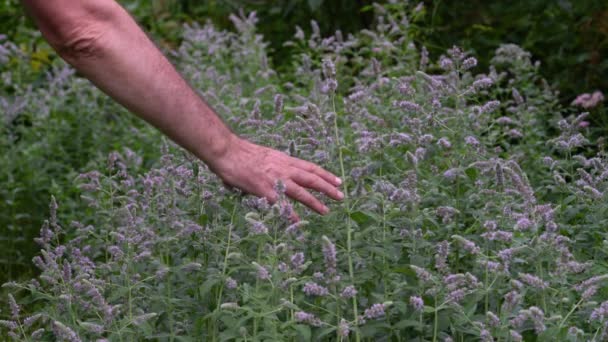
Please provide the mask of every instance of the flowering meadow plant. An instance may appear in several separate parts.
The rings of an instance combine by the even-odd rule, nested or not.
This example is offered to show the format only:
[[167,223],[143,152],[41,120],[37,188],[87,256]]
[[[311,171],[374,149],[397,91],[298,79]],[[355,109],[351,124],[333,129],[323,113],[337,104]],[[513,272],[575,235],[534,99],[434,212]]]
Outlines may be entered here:
[[[608,250],[605,195],[608,185],[608,163],[603,144],[589,140],[585,114],[559,108],[555,95],[539,75],[529,53],[512,44],[499,47],[489,70],[482,74],[473,55],[454,46],[436,61],[410,39],[405,5],[375,6],[377,27],[355,35],[322,37],[313,21],[311,36],[298,29],[291,45],[297,53],[292,73],[281,75],[270,67],[262,38],[255,34],[256,14],[231,16],[237,33],[218,31],[211,24],[184,26],[184,43],[170,54],[178,68],[237,132],[248,139],[318,163],[342,177],[345,201],[331,204],[331,214],[321,217],[287,201],[281,181],[274,187],[281,199],[275,204],[228,189],[200,161],[173,145],[163,143],[159,160],[153,168],[142,165],[142,156],[125,146],[75,178],[82,195],[81,209],[66,221],[58,213],[63,203],[51,200],[49,217],[36,240],[42,251],[33,261],[41,275],[28,282],[4,284],[11,293],[0,324],[12,339],[22,341],[128,341],[149,339],[167,341],[307,341],[312,340],[365,341],[603,341],[608,339],[608,271],[605,260]],[[304,220],[294,223],[289,218],[295,208]]]

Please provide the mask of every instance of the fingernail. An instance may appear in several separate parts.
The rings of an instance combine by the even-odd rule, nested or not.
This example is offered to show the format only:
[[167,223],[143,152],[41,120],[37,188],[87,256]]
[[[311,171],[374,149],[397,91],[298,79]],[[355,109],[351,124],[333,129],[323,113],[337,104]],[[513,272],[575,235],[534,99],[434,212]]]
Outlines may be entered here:
[[336,181],[338,185],[342,184],[342,180],[340,178],[336,178]]
[[326,214],[329,212],[329,208],[325,206],[323,208],[323,213]]
[[344,198],[344,194],[340,191],[339,190],[337,194],[339,199],[343,199]]

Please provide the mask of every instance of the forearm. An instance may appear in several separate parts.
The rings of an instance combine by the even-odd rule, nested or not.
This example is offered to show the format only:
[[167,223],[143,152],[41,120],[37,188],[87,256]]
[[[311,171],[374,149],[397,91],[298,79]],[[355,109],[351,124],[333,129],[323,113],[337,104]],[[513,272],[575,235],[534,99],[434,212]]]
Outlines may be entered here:
[[125,10],[112,0],[56,0],[52,1],[36,0],[23,0],[25,5],[38,24],[43,34],[64,59],[102,90],[124,106],[158,128],[179,144],[190,151],[209,164],[224,154],[235,137],[228,128],[207,104],[200,98],[149,39]]

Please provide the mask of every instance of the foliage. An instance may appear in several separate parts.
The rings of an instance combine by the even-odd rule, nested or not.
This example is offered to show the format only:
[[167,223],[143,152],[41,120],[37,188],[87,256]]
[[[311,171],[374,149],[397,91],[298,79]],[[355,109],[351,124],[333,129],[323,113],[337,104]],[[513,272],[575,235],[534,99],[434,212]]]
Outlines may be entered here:
[[75,71],[62,63],[53,63],[50,49],[40,48],[36,51],[25,50],[9,41],[0,41],[0,112],[2,116],[0,123],[0,197],[0,223],[2,234],[0,258],[3,282],[31,272],[31,258],[37,250],[31,242],[45,216],[51,192],[67,205],[63,208],[69,212],[79,207],[79,200],[73,183],[78,171],[91,162],[126,144],[143,155],[157,157],[158,151],[149,147],[150,138],[157,139],[158,134],[131,116],[123,109],[90,85],[88,81],[75,76]]
[[535,1],[481,1],[476,0],[464,2],[427,1],[428,12],[422,25],[419,39],[424,43],[431,46],[430,51],[441,54],[441,48],[457,42],[468,49],[473,49],[479,56],[481,65],[487,66],[495,48],[505,43],[517,43],[531,53],[543,63],[542,73],[561,91],[561,101],[570,102],[581,92],[608,89],[608,80],[604,75],[608,75],[608,4],[601,0],[572,1],[568,0],[560,1],[543,0]]
[[[213,25],[185,25],[182,45],[171,54],[177,66],[226,121],[248,139],[318,163],[342,176],[345,201],[332,204],[331,214],[319,218],[303,208],[295,207],[307,221],[289,222],[291,206],[284,198],[275,205],[228,190],[201,162],[174,146],[163,146],[161,159],[151,167],[141,163],[147,152],[132,147],[139,143],[124,136],[118,152],[111,152],[105,162],[93,161],[76,180],[88,208],[79,203],[65,219],[58,211],[65,203],[52,199],[49,218],[40,231],[41,255],[33,260],[42,275],[26,283],[9,282],[9,309],[0,323],[15,340],[304,340],[479,340],[484,341],[605,340],[608,333],[608,303],[606,299],[607,210],[608,164],[604,148],[592,151],[587,114],[562,108],[527,51],[509,43],[497,49],[485,74],[471,54],[454,46],[437,59],[430,60],[426,48],[414,43],[405,5],[373,6],[378,18],[375,27],[351,36],[323,36],[313,23],[310,36],[299,30],[289,46],[297,56],[292,75],[279,75],[268,63],[267,46],[256,32],[256,16],[231,16],[237,33],[215,29]],[[63,91],[61,98],[32,96],[26,98],[36,109],[57,101],[66,110],[106,113],[107,104],[76,77],[67,77],[63,87],[48,87],[58,76],[42,81],[45,91]],[[81,128],[94,133],[94,119],[83,120]],[[148,145],[160,142],[151,133]],[[12,101],[27,93],[6,96]],[[281,195],[285,188],[278,182],[276,190]]]

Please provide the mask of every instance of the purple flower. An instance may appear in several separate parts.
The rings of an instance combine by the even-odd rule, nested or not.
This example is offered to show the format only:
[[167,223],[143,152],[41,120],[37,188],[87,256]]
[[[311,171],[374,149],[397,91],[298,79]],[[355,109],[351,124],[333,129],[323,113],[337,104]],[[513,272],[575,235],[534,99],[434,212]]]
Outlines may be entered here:
[[481,236],[490,241],[499,241],[508,242],[512,241],[513,233],[504,231],[490,231],[492,232],[488,232],[481,234]]
[[369,308],[364,311],[364,317],[368,319],[376,319],[384,316],[385,314],[385,305],[383,304],[377,303],[375,304],[374,304]]
[[346,287],[342,290],[341,297],[346,298],[350,298],[354,297],[357,293],[357,292],[356,288],[352,285],[350,285]]
[[349,335],[350,331],[350,327],[348,323],[345,319],[341,319],[341,320],[338,326],[338,332],[341,337],[346,337]]
[[606,322],[608,319],[608,301],[605,301],[600,304],[600,306],[593,310],[590,316],[590,320],[593,321],[598,321],[602,323]]
[[453,180],[459,176],[461,174],[461,170],[458,168],[453,168],[446,170],[443,174],[444,177],[449,180]]
[[517,89],[513,88],[512,91],[512,96],[515,101],[517,105],[520,105],[524,103],[524,99]]
[[28,318],[24,319],[24,324],[28,329],[42,317],[42,314],[35,314],[35,315],[27,317]]
[[594,108],[599,104],[604,101],[604,96],[601,91],[596,91],[591,94],[587,93],[581,94],[577,98],[570,104],[574,106],[579,106],[586,109]]
[[494,340],[492,336],[490,331],[484,328],[485,329],[481,329],[480,334],[480,338],[482,342],[494,342]]
[[225,281],[225,285],[227,289],[235,289],[237,286],[237,281],[234,279],[230,277],[227,277]]
[[56,337],[57,337],[61,340],[64,340],[68,342],[80,342],[82,341],[78,335],[73,330],[62,323],[58,321],[54,321],[53,326],[53,331]]
[[491,78],[487,77],[483,77],[483,78],[476,80],[473,84],[473,88],[477,90],[484,89],[488,88],[493,85],[494,81]]
[[31,339],[35,340],[39,340],[42,336],[42,335],[46,330],[42,328],[35,330],[31,335]]
[[415,311],[420,312],[424,307],[424,302],[422,298],[418,296],[411,296],[409,300],[410,306],[411,304]]
[[90,332],[95,334],[99,334],[103,333],[105,329],[103,325],[87,322],[81,322],[80,325],[85,329]]
[[322,249],[324,257],[325,265],[327,270],[327,274],[333,274],[336,272],[337,262],[337,254],[335,245],[330,241],[328,237],[324,236],[322,237],[323,245]]
[[421,281],[426,282],[430,281],[432,279],[432,275],[426,270],[417,266],[413,265],[409,266],[413,269],[417,276]]
[[331,78],[326,80],[325,80],[321,88],[321,92],[325,94],[332,93],[334,93],[338,87],[338,84],[336,80]]
[[13,321],[4,320],[0,320],[0,326],[5,328],[11,331],[16,331],[18,328],[19,327],[17,323]]
[[442,222],[445,224],[452,222],[452,221],[456,214],[460,213],[459,212],[458,210],[452,207],[448,206],[441,206],[436,209],[436,213],[441,219],[442,217]]
[[545,316],[543,311],[540,308],[533,306],[528,309],[529,311],[529,316],[532,321],[533,321],[536,333],[539,334],[546,330],[546,325],[545,327],[544,320]]
[[545,289],[548,287],[548,283],[544,281],[538,277],[530,274],[522,273],[520,275],[520,279],[525,283],[530,286],[540,289]]
[[124,254],[124,253],[121,248],[115,245],[112,245],[107,248],[108,253],[117,261],[123,258]]
[[575,326],[573,326],[568,329],[568,335],[575,337],[580,335],[584,335],[584,332],[580,329]]
[[12,294],[9,293],[8,296],[9,305],[11,312],[11,318],[15,320],[17,320],[19,319],[20,311],[21,310],[15,299]]
[[414,112],[418,112],[422,110],[422,109],[418,104],[408,101],[397,101],[393,103],[395,104],[394,105],[407,111]]
[[301,267],[304,263],[305,259],[304,253],[300,252],[298,252],[291,256],[290,260],[293,267],[293,268],[297,269]]
[[461,49],[457,46],[454,45],[453,47],[447,50],[448,54],[455,60],[459,61],[463,59],[464,58],[464,54]]
[[435,256],[435,267],[440,271],[446,271],[448,267],[447,262],[448,255],[450,250],[449,242],[447,241],[442,241],[438,243],[436,248],[437,252]]
[[249,230],[251,234],[256,235],[263,234],[267,234],[268,232],[268,228],[264,223],[259,221],[256,221],[251,223]]
[[440,67],[444,70],[451,70],[453,67],[453,62],[451,59],[444,56],[441,56],[439,63]]
[[313,314],[302,311],[299,311],[295,312],[295,318],[296,322],[305,323],[306,323],[313,326],[321,326],[321,321],[314,315]]
[[467,293],[465,289],[460,288],[452,291],[448,293],[447,298],[447,300],[453,302],[458,303],[463,300]]
[[440,138],[437,143],[440,146],[444,148],[448,149],[452,147],[452,145],[448,139],[446,138]]
[[488,114],[493,112],[500,107],[500,101],[494,100],[492,101],[490,101],[484,104],[481,109],[482,113]]
[[334,62],[330,59],[328,58],[324,58],[322,62],[323,72],[325,77],[330,78],[332,78],[336,76],[336,70]]
[[468,145],[474,146],[478,146],[480,143],[475,137],[471,136],[467,136],[466,138],[465,136],[465,143]]
[[517,230],[524,231],[530,229],[533,225],[533,223],[526,217],[522,217],[518,219],[515,228]]
[[486,316],[487,324],[491,327],[496,327],[500,326],[500,320],[498,316],[492,312],[490,311],[489,310],[486,314]]
[[587,300],[591,298],[597,292],[598,288],[598,286],[593,285],[586,289],[581,295],[582,299]]
[[256,269],[256,275],[258,279],[263,280],[267,280],[271,278],[271,276],[268,270],[264,267],[255,262],[252,262],[252,263]]
[[476,58],[472,57],[468,57],[470,58],[466,58],[462,63],[462,67],[465,71],[466,70],[470,69],[476,66],[478,62],[477,62]]
[[507,134],[510,138],[517,139],[521,138],[523,137],[523,133],[516,129],[512,129],[508,131]]
[[316,283],[312,282],[308,282],[303,286],[303,291],[306,295],[311,296],[325,296],[329,294],[329,293],[328,289]]
[[513,124],[513,120],[511,118],[503,116],[497,119],[496,118],[496,123],[500,125],[506,125]]
[[510,331],[510,336],[513,341],[514,342],[522,342],[523,340],[523,336],[519,333],[517,331],[511,330]]
[[473,242],[469,240],[465,239],[463,241],[463,248],[467,251],[472,254],[477,254],[480,252],[480,248]]
[[351,102],[358,102],[363,99],[366,95],[364,91],[360,90],[349,95],[348,98]]

